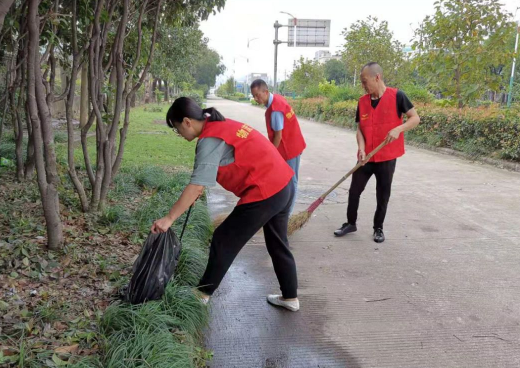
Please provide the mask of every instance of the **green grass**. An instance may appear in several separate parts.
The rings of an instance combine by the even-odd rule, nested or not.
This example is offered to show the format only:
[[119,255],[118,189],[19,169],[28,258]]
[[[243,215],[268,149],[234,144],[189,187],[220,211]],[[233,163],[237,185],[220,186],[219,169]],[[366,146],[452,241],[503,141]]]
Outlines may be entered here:
[[[157,124],[156,121],[165,121],[166,112],[154,112],[144,111],[143,107],[135,108],[131,113],[131,122],[129,128],[127,141],[125,145],[125,151],[124,160],[127,167],[135,165],[145,166],[148,165],[164,166],[168,167],[177,166],[191,166],[194,160],[195,142],[188,142],[184,139],[175,135],[172,130],[165,124]],[[166,111],[168,106],[164,105]]]
[[[105,367],[111,368],[136,367],[196,367],[202,365],[207,357],[207,352],[201,348],[201,330],[207,324],[208,316],[207,308],[197,298],[193,291],[205,268],[207,260],[207,245],[211,235],[211,227],[206,206],[203,200],[195,205],[189,220],[183,240],[183,247],[174,279],[168,286],[162,300],[150,302],[140,305],[132,305],[121,302],[115,303],[108,308],[100,322],[100,333],[104,338],[105,352],[103,362]],[[106,225],[119,226],[123,229],[133,228],[143,236],[148,233],[151,222],[167,213],[173,203],[180,195],[190,176],[185,172],[169,174],[156,167],[147,167],[135,171],[131,174],[125,173],[122,180],[116,182],[114,192],[119,193],[125,188],[153,189],[155,193],[135,211],[125,213],[123,206],[117,205],[108,208],[99,220]],[[186,213],[174,225],[174,231],[180,235]]]
[[[189,142],[175,134],[165,123],[166,112],[158,112],[144,111],[145,107],[142,106],[132,109],[123,158],[123,167],[128,168],[147,166],[174,167],[191,167],[193,164],[196,142]],[[63,142],[56,142],[58,161],[64,165],[67,161],[67,144]],[[87,140],[91,165],[95,166],[96,156],[96,141],[95,136],[89,136]],[[84,161],[81,144],[77,142],[75,153],[75,164],[84,171]],[[93,126],[88,133],[95,133],[95,126]],[[162,105],[164,111],[167,111],[167,105]],[[56,134],[61,137],[61,132]],[[160,125],[159,121],[165,122]],[[117,141],[119,145],[119,134]]]

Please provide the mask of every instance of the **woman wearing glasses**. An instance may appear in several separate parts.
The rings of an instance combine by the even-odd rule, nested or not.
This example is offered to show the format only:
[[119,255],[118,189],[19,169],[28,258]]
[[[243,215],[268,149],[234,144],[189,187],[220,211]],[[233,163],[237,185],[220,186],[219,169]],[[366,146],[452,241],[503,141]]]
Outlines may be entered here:
[[214,186],[217,182],[225,189],[232,192],[240,199],[233,211],[215,231],[212,240],[207,268],[199,284],[199,289],[202,294],[202,301],[206,303],[217,288],[237,255],[244,245],[263,227],[266,245],[271,258],[280,285],[281,295],[268,295],[267,302],[294,311],[298,310],[296,265],[288,243],[287,226],[294,190],[290,183],[294,173],[271,143],[263,135],[247,125],[230,119],[226,119],[214,108],[202,109],[192,100],[183,96],[175,100],[168,112],[166,118],[167,124],[188,141],[198,138],[194,168],[190,183],[165,217],[155,221],[151,229],[153,233],[166,231],[190,206],[203,193],[204,187]]

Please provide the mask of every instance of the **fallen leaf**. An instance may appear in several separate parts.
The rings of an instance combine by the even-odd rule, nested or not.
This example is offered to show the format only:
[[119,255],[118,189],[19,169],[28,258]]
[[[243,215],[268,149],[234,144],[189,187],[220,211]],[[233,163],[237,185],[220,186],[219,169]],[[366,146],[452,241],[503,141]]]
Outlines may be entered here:
[[0,351],[3,355],[4,356],[12,356],[16,354],[17,354],[17,350],[14,350],[16,349],[11,347],[5,346],[1,346],[0,344]]
[[64,268],[68,267],[71,262],[71,258],[68,256],[67,255],[61,263],[62,267]]
[[62,346],[55,349],[54,352],[57,354],[71,354],[75,353],[78,349],[79,348],[79,344],[73,344],[75,345],[67,346]]
[[52,359],[52,360],[56,366],[65,366],[69,364],[68,362],[62,360],[55,354],[53,354]]
[[58,321],[54,323],[53,327],[55,330],[62,331],[67,329],[68,327],[68,326]]

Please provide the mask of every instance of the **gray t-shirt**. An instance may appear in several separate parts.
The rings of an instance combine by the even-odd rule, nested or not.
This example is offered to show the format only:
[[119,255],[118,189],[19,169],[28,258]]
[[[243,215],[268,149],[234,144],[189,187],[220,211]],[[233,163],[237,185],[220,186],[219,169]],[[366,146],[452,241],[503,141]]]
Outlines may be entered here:
[[216,185],[217,174],[219,166],[225,166],[235,162],[234,153],[234,147],[227,144],[220,138],[209,137],[197,140],[196,153],[193,171],[190,182],[192,184],[211,187]]

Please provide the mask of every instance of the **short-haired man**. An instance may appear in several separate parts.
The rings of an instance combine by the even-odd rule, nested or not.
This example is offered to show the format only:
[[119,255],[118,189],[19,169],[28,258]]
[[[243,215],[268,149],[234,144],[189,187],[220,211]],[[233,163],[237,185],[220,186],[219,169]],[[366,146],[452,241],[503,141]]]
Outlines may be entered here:
[[[360,196],[371,176],[376,175],[376,191],[377,205],[373,225],[374,232],[373,237],[375,242],[380,243],[384,241],[383,225],[391,192],[391,187],[396,164],[396,159],[405,153],[403,132],[414,128],[420,123],[420,119],[408,97],[401,91],[386,86],[383,80],[383,71],[379,64],[372,62],[363,67],[361,73],[361,80],[363,87],[367,93],[359,99],[356,115],[356,122],[358,122],[357,136],[358,150],[358,161],[364,162],[367,154],[384,141],[388,142],[383,148],[353,174],[349,194],[347,213],[347,222],[333,233],[337,236],[342,236],[357,230],[356,223]],[[403,114],[407,115],[407,122],[403,125]]]
[[[292,108],[283,96],[276,94],[270,93],[266,82],[260,79],[253,81],[250,87],[253,97],[257,103],[267,107],[265,115],[267,131],[269,139],[278,150],[281,155],[293,170],[295,174],[292,179],[292,183],[294,187],[294,192],[297,193],[298,178],[301,155],[306,146],[297,118]],[[292,212],[296,196],[295,194],[291,207],[290,212]]]

